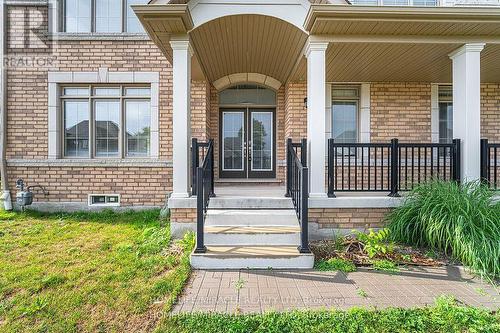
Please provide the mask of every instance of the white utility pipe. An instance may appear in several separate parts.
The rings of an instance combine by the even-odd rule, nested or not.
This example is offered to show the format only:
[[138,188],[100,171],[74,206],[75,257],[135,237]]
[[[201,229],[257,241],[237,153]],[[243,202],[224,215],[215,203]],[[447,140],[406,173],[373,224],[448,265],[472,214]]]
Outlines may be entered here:
[[12,203],[9,189],[8,180],[6,160],[6,124],[7,118],[6,114],[7,104],[7,71],[5,61],[7,51],[6,44],[6,14],[6,3],[1,0],[0,9],[0,16],[1,20],[0,29],[0,58],[1,62],[0,67],[1,71],[0,72],[0,168],[1,188],[2,192],[1,199],[3,202],[5,210],[12,210]]

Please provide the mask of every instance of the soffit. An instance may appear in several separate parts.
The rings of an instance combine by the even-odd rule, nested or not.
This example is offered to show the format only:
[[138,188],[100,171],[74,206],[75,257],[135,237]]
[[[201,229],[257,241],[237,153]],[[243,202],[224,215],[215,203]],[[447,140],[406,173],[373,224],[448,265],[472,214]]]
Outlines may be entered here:
[[[457,44],[389,43],[332,43],[327,50],[326,59],[326,79],[330,82],[376,82],[381,81],[426,82],[433,82],[444,83],[452,81],[452,63],[448,54],[463,44]],[[500,44],[487,44],[481,54],[481,82],[500,82]],[[303,57],[293,78],[294,80],[303,81],[306,77],[306,59]]]
[[270,76],[282,82],[286,82],[293,70],[300,56],[307,38],[306,34],[292,25],[279,19],[267,16],[255,15],[236,15],[219,18],[202,25],[191,32],[190,37],[199,60],[207,77],[212,82],[224,76],[235,73],[258,73]]

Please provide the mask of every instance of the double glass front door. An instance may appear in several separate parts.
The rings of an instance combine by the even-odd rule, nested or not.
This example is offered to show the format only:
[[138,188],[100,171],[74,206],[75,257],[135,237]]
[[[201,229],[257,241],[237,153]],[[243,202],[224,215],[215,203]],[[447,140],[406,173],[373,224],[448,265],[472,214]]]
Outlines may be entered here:
[[275,117],[275,109],[271,108],[221,108],[221,112],[220,163],[220,178],[275,178],[275,131],[274,127]]

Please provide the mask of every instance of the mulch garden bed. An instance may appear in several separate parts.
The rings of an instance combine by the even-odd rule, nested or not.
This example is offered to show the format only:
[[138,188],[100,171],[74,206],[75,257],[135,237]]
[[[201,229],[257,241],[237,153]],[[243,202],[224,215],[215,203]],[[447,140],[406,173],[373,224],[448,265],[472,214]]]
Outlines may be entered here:
[[383,254],[379,254],[371,259],[363,249],[363,244],[352,236],[345,236],[345,237],[333,240],[324,240],[311,242],[310,247],[315,256],[315,260],[327,260],[333,258],[340,258],[351,262],[358,266],[370,266],[374,260],[386,259],[398,265],[404,265],[436,267],[452,264],[452,260],[443,254],[433,251],[395,244],[390,252]]

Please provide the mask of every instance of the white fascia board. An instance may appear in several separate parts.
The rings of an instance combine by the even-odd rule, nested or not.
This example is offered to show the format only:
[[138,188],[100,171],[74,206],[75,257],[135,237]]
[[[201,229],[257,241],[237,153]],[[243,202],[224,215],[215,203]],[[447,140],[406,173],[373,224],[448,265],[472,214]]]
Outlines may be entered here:
[[194,24],[194,28],[198,27],[205,23],[221,17],[236,15],[261,15],[274,17],[285,21],[295,26],[304,32],[303,24],[307,15],[310,5],[309,1],[303,0],[293,0],[257,1],[231,0],[232,1],[216,0],[196,0],[190,1],[188,5],[192,19]]

